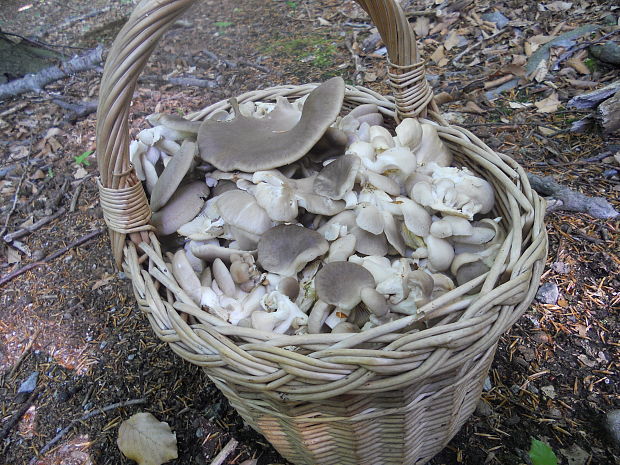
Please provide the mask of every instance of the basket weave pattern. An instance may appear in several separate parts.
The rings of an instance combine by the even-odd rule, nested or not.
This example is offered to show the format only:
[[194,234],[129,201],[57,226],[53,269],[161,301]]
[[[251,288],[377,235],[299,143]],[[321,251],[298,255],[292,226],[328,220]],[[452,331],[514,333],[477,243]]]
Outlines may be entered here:
[[[108,58],[101,87],[97,129],[97,153],[100,170],[100,194],[115,259],[131,279],[138,306],[146,314],[157,336],[181,357],[203,368],[241,416],[274,445],[283,456],[295,464],[424,464],[446,445],[475,409],[500,337],[527,309],[537,289],[547,253],[547,238],[543,221],[544,203],[530,187],[524,170],[509,157],[494,152],[469,131],[447,124],[440,116],[415,48],[415,38],[404,15],[394,0],[357,0],[378,27],[389,52],[389,80],[395,97],[385,97],[362,87],[346,86],[345,107],[350,108],[366,103],[376,103],[387,120],[397,122],[406,116],[438,124],[438,134],[453,152],[455,164],[469,169],[492,184],[496,194],[495,216],[500,216],[507,236],[490,271],[419,308],[418,313],[357,334],[279,335],[226,324],[195,304],[175,280],[151,225],[148,200],[129,163],[128,107],[140,72],[164,31],[194,0],[145,0],[140,4],[118,36]],[[277,95],[293,99],[307,95],[317,84],[298,86],[279,86],[238,95],[238,101],[274,101]],[[193,120],[202,120],[221,109],[231,109],[223,100],[189,116]],[[187,314],[200,323],[188,325]]]

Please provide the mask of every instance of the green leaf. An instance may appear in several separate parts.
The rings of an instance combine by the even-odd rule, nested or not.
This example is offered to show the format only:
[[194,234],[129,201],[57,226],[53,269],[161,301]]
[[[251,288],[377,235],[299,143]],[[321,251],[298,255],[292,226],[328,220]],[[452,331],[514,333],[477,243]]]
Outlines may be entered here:
[[81,165],[88,166],[90,165],[90,163],[87,159],[90,155],[94,153],[92,150],[85,152],[78,156],[74,156],[74,160],[77,165]]
[[227,21],[218,21],[214,23],[215,26],[219,28],[225,28],[229,27],[233,25],[233,22]]
[[531,447],[529,451],[529,456],[531,460],[533,465],[558,465],[558,460],[556,456],[551,447],[547,444],[541,441],[532,438]]

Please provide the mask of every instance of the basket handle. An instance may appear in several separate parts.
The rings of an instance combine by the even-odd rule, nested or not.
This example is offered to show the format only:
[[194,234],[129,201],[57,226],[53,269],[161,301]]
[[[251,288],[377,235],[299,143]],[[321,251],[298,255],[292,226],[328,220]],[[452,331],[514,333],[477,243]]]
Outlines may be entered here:
[[[97,158],[100,172],[99,187],[104,218],[110,231],[113,252],[117,266],[121,265],[125,236],[129,234],[136,242],[146,238],[151,213],[145,193],[133,170],[129,158],[129,109],[138,78],[159,40],[169,27],[193,4],[195,0],[143,0],[136,8],[114,41],[105,64],[100,89],[96,131]],[[424,76],[424,63],[418,61],[415,35],[398,3],[394,0],[356,0],[367,13],[376,26],[388,50],[389,64],[388,78],[395,97],[398,117],[415,116],[425,113],[427,105],[432,103],[432,92]]]

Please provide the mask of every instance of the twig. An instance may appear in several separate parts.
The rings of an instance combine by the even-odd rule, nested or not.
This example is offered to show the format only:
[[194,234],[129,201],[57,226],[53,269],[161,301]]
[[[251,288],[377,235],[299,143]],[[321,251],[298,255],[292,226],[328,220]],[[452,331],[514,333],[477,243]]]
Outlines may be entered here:
[[77,203],[79,199],[83,185],[81,182],[77,187],[74,193],[70,204],[70,208],[69,210],[70,212],[74,212],[77,206]]
[[0,85],[0,100],[10,96],[15,96],[30,91],[41,92],[44,86],[50,83],[65,77],[71,74],[91,69],[97,66],[102,61],[103,49],[102,45],[81,56],[77,56],[69,60],[64,62],[59,66],[53,66],[45,69],[35,74],[26,75],[25,77]]
[[0,441],[3,441],[8,435],[12,429],[19,421],[28,410],[33,403],[41,392],[43,390],[43,386],[40,386],[33,391],[27,399],[13,415],[8,421],[2,430],[0,430]]
[[43,29],[40,33],[41,36],[46,36],[54,30],[61,30],[66,28],[76,23],[82,22],[83,20],[91,18],[107,12],[111,10],[113,6],[106,6],[106,7],[93,11],[92,12],[69,18],[59,25]]
[[206,88],[210,89],[218,87],[218,83],[214,80],[203,79],[184,77],[171,77],[166,80],[171,84],[192,87],[197,87]]
[[226,459],[234,450],[238,446],[238,442],[233,438],[228,442],[214,458],[210,465],[222,465]]
[[16,37],[24,41],[41,47],[50,49],[53,48],[62,48],[84,50],[89,49],[85,47],[79,47],[63,45],[51,44],[40,40],[36,38],[31,38],[25,37],[19,34],[4,31],[0,31],[0,35],[11,36]]
[[484,42],[492,39],[507,32],[507,30],[503,29],[485,38],[484,37],[464,50],[464,51],[460,53],[452,60],[452,64],[458,68],[461,68],[465,65],[458,63],[461,58],[468,53],[474,49],[482,45]]
[[[38,455],[40,456],[50,450],[52,446],[56,443],[69,431],[77,424],[88,419],[118,408],[128,407],[129,406],[143,404],[147,402],[145,398],[140,398],[111,404],[102,408],[93,410],[85,414],[80,418],[72,420],[68,426],[63,429],[50,441],[40,450]],[[33,457],[28,464],[32,465],[36,462],[37,458]]]
[[223,63],[230,68],[236,68],[239,66],[245,66],[252,67],[261,71],[265,73],[271,73],[271,71],[268,67],[255,63],[247,61],[242,61],[236,62],[222,58],[213,52],[207,49],[202,49],[203,53],[210,59],[213,61]]
[[[20,190],[28,170],[24,169],[17,186],[13,200],[11,208],[7,214],[2,230],[0,231],[0,235],[4,235],[7,229],[10,218],[14,211],[16,207],[19,195]],[[27,166],[30,157],[30,153],[27,160],[26,164]],[[32,142],[29,147],[32,148]],[[29,154],[31,151],[29,149]]]
[[363,82],[363,79],[361,74],[363,70],[363,67],[361,63],[361,59],[358,53],[354,50],[353,45],[356,39],[356,34],[353,34],[345,39],[345,44],[353,59],[355,68],[353,79],[354,82],[359,84]]
[[218,56],[218,55],[211,51],[207,49],[202,49],[203,53],[210,59],[213,61],[218,62],[224,63],[227,66],[231,68],[235,68],[239,65],[236,62],[228,60]]
[[51,254],[39,261],[31,263],[0,278],[0,286],[3,285],[26,272],[50,261],[62,255],[71,249],[91,240],[97,237],[105,232],[106,228],[101,228],[90,233],[73,242],[67,246]]
[[18,230],[12,233],[7,234],[3,236],[3,240],[8,243],[27,235],[39,229],[39,228],[52,221],[64,214],[67,210],[62,206],[58,211],[53,214],[49,216],[44,217],[39,220],[31,225],[24,228]]
[[558,210],[580,212],[586,213],[596,218],[605,219],[618,217],[620,215],[607,200],[601,197],[589,197],[559,184],[551,176],[543,177],[531,173],[527,173],[531,186],[535,191],[542,195],[551,197],[560,201],[559,203],[548,210]]

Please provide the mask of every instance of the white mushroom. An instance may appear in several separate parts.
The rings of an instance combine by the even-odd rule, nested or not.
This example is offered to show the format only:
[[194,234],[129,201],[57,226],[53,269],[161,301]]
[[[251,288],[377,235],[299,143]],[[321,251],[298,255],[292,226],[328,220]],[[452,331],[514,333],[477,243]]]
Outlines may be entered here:
[[265,210],[259,206],[255,199],[249,194],[240,190],[232,190],[224,193],[218,198],[216,203],[217,209],[225,222],[225,227],[238,242],[241,249],[251,250],[255,248],[262,234],[272,226],[272,222]]
[[173,257],[171,269],[174,277],[183,290],[191,297],[194,302],[199,303],[201,300],[201,283],[188,260],[183,249],[178,249]]

